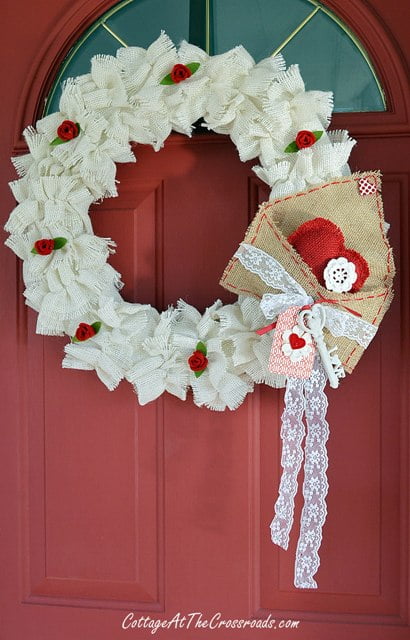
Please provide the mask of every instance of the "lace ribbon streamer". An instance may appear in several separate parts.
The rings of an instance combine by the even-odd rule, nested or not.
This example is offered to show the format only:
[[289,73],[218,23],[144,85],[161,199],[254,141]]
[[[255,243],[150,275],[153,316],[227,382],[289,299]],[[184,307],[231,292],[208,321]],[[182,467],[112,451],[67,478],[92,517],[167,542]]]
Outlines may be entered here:
[[[288,548],[290,531],[294,521],[294,499],[298,488],[297,479],[303,460],[302,442],[306,434],[303,493],[304,501],[301,517],[300,533],[296,551],[294,583],[296,587],[313,589],[318,587],[314,578],[320,563],[318,552],[322,538],[322,528],[326,518],[327,510],[325,501],[328,489],[326,474],[328,463],[326,447],[329,431],[326,415],[328,403],[325,392],[327,377],[320,358],[317,353],[312,373],[308,380],[288,376],[285,395],[285,407],[282,417],[281,437],[282,441],[282,455],[281,462],[283,470],[279,488],[279,494],[275,507],[275,515],[271,523],[271,537],[273,542],[284,549]],[[271,321],[291,306],[313,305],[314,300],[289,274],[277,260],[259,248],[242,243],[235,255],[246,269],[259,276],[265,284],[282,292],[277,294],[268,293],[263,296],[260,306],[266,318]],[[325,325],[334,336],[346,336],[364,347],[368,347],[378,328],[348,312],[326,305]]]
[[302,442],[305,435],[304,415],[307,427],[305,450],[304,479],[303,489],[304,503],[301,518],[301,525],[296,554],[294,583],[297,588],[317,588],[317,584],[313,577],[319,568],[320,561],[318,553],[322,539],[322,528],[326,518],[327,511],[325,499],[328,491],[328,484],[326,474],[328,463],[326,444],[329,434],[329,428],[326,418],[328,402],[324,391],[327,378],[319,359],[317,357],[311,377],[307,380],[288,378],[285,396],[285,409],[282,416],[282,461],[283,471],[279,489],[279,496],[275,505],[275,516],[270,524],[272,541],[287,550],[294,516],[294,500],[297,490],[297,477],[300,470],[303,458]]
[[286,550],[289,543],[289,535],[293,524],[294,512],[294,499],[298,489],[297,478],[303,459],[302,441],[305,436],[305,427],[303,421],[303,417],[305,410],[305,401],[303,393],[304,385],[304,380],[296,378],[288,378],[285,393],[285,408],[281,418],[282,424],[281,430],[282,448],[282,454],[281,463],[283,470],[280,482],[279,496],[275,505],[275,516],[271,524],[271,538],[273,542]]
[[302,512],[300,534],[296,554],[294,583],[297,588],[317,588],[317,583],[313,578],[319,567],[320,561],[318,553],[322,539],[322,528],[326,519],[327,511],[325,499],[328,491],[328,483],[326,475],[328,460],[326,445],[329,434],[329,428],[326,418],[328,403],[326,395],[324,391],[327,378],[321,363],[317,360],[311,377],[304,383],[305,401],[305,412],[307,427],[307,433],[305,447],[304,481],[303,488],[304,504]]

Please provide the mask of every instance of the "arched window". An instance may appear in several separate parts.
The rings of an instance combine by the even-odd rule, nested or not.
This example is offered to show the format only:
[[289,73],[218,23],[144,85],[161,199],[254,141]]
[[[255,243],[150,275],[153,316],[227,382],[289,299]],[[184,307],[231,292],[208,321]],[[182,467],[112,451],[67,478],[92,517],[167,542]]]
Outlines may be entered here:
[[381,83],[365,50],[358,39],[346,25],[326,7],[315,0],[219,0],[123,0],[108,11],[89,28],[70,51],[61,66],[47,100],[45,113],[57,110],[62,80],[88,72],[91,57],[98,53],[114,54],[119,46],[147,46],[157,38],[162,28],[177,43],[184,39],[205,49],[211,54],[221,53],[241,43],[257,60],[282,51],[288,64],[299,63],[307,89],[333,90],[334,94],[334,108],[335,112],[386,111],[386,103]]

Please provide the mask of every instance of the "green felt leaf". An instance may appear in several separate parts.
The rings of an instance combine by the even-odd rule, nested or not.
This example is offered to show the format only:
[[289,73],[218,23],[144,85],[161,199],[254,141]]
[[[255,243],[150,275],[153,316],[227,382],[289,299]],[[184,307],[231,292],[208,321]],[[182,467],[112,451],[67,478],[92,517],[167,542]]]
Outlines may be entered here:
[[31,251],[31,253],[36,254],[38,254],[38,252],[34,246]]
[[68,141],[66,141],[61,139],[62,138],[57,137],[49,144],[52,146],[56,146],[64,143]]
[[99,321],[91,324],[91,325],[97,334],[98,333],[101,327],[102,323]]
[[318,141],[322,136],[324,132],[322,131],[313,131],[312,133],[314,134],[316,141]]
[[186,64],[186,67],[188,67],[193,75],[199,68],[200,67],[200,63],[198,62],[194,62]]
[[299,149],[295,141],[293,141],[285,148],[284,152],[287,153],[293,153],[298,151]]
[[207,354],[207,349],[206,345],[202,342],[200,342],[202,341],[198,342],[196,346],[196,350],[201,352],[202,353],[206,356]]
[[171,74],[167,74],[161,81],[160,84],[163,85],[171,85],[175,84],[173,80],[172,79]]
[[71,337],[71,341],[72,343],[76,343],[81,342],[74,336]]
[[198,378],[204,373],[205,369],[204,369],[200,371],[195,371],[194,374],[196,378]]
[[[64,140],[57,136],[50,144],[51,146],[55,146],[68,142],[72,141],[70,140]],[[78,135],[74,137],[78,137],[81,131],[81,128],[79,123],[75,123],[78,129]]]
[[[160,82],[161,85],[168,85],[179,84],[174,82],[172,78],[171,73],[168,73]],[[185,65],[191,72],[192,76],[198,70],[200,66],[200,62],[193,62]]]
[[53,237],[54,243],[54,250],[57,250],[62,248],[68,241],[66,238],[62,237],[55,237],[54,239]]

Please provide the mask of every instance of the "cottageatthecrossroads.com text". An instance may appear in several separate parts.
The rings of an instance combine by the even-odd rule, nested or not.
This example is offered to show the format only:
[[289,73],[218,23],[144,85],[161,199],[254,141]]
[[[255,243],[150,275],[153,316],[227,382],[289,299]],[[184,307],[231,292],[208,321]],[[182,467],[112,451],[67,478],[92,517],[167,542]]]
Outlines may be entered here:
[[273,630],[280,629],[298,629],[301,621],[286,619],[288,620],[277,620],[270,615],[265,619],[255,619],[251,620],[241,619],[224,619],[220,612],[215,613],[212,617],[206,618],[202,612],[192,612],[184,614],[178,612],[169,620],[154,619],[149,616],[145,616],[135,617],[134,613],[130,612],[124,618],[121,625],[123,630],[136,629],[144,629],[149,631],[153,636],[159,629],[166,630],[170,629],[185,630],[192,629],[215,630],[224,628],[233,630],[250,629],[269,629]]

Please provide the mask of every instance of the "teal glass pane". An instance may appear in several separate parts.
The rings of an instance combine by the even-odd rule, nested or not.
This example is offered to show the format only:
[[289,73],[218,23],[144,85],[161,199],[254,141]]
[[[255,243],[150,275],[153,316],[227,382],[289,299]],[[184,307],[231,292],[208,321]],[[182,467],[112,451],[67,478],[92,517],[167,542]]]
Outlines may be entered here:
[[313,18],[285,48],[282,52],[288,64],[299,63],[302,75],[308,89],[332,90],[334,95],[334,110],[338,112],[384,111],[385,107],[380,90],[370,67],[356,45],[345,31],[327,15],[320,10]]
[[102,27],[102,22],[128,45],[148,47],[164,29],[176,44],[185,39],[204,48],[208,37],[211,54],[221,53],[239,44],[244,45],[257,62],[270,55],[308,18],[306,23],[281,50],[288,64],[299,63],[307,89],[331,90],[334,94],[335,111],[343,112],[362,111],[385,111],[385,104],[380,86],[369,63],[346,28],[321,9],[311,16],[317,5],[311,0],[130,0],[120,3],[104,15],[88,30],[71,51],[63,63],[47,102],[45,112],[50,113],[58,109],[61,86],[64,79],[89,72],[91,56],[101,53],[115,55],[116,50],[123,45]]
[[314,8],[307,0],[213,0],[212,7],[213,47],[213,54],[219,54],[241,44],[246,48],[256,61],[270,56],[276,47],[280,45],[301,21],[305,19]]
[[165,30],[169,37],[177,44],[184,39],[189,40],[189,30],[190,0],[135,0],[107,20],[107,24],[127,42],[127,44],[147,48],[160,34],[161,30]]
[[[331,90],[334,95],[334,110],[338,112],[373,111],[385,111],[385,106],[383,97],[371,68],[360,50],[347,31],[326,13],[320,9],[281,51],[285,58],[287,65],[298,63],[307,89]],[[272,54],[286,39],[315,10],[316,5],[308,0],[213,0],[212,9],[212,18],[214,53],[221,53],[238,44],[243,44],[257,61]]]
[[[178,43],[184,39],[189,40],[190,0],[134,0],[124,6],[119,5],[119,11],[107,18],[106,23],[127,45],[147,48],[160,34],[164,29],[174,42]],[[90,72],[90,59],[97,54],[107,54],[114,55],[121,44],[98,23],[104,20],[103,15],[100,20],[88,30],[80,41],[68,55],[64,62],[48,98],[45,113],[51,113],[58,110],[59,101],[61,94],[61,86],[65,79]]]

